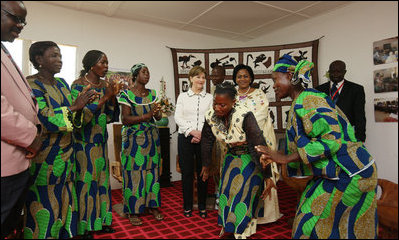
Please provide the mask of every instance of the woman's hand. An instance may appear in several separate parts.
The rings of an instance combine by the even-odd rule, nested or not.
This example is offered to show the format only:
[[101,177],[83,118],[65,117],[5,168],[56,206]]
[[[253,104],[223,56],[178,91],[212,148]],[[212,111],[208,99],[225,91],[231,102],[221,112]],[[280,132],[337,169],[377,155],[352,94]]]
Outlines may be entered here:
[[202,175],[202,181],[204,182],[208,179],[209,175],[209,168],[204,166],[203,166],[200,174],[200,178]]
[[114,79],[111,83],[106,82],[107,84],[105,96],[109,99],[115,96],[119,93],[123,86],[121,85],[124,84],[118,81],[120,80]]
[[260,160],[262,164],[262,168],[264,164],[266,166],[270,163],[269,158],[272,162],[273,161],[280,164],[286,164],[290,161],[287,158],[287,156],[277,151],[272,150],[266,146],[258,145],[259,146],[255,146],[255,148],[257,152],[262,154]]
[[193,138],[195,138],[199,139],[200,142],[201,138],[201,131],[197,130],[192,130],[190,133],[191,136],[192,134]]
[[262,200],[266,200],[267,196],[269,196],[269,200],[271,200],[271,192],[272,188],[275,188],[277,191],[277,188],[274,182],[271,178],[267,178],[266,180],[265,178],[266,186],[266,187],[260,197]]
[[194,137],[193,137],[191,141],[191,143],[200,143],[201,139]]
[[76,99],[74,103],[70,108],[71,111],[77,111],[83,109],[86,104],[92,102],[98,95],[98,93],[96,91],[92,89],[90,91],[91,86],[90,84],[86,86],[78,96]]

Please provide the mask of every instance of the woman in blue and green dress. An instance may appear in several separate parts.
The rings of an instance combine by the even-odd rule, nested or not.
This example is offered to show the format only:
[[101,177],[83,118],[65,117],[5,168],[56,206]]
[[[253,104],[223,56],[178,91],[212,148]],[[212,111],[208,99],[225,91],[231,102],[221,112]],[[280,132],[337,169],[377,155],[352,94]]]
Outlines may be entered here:
[[119,113],[119,107],[117,103],[116,96],[121,88],[120,83],[114,81],[110,82],[99,79],[105,76],[108,70],[108,60],[106,55],[102,52],[98,50],[90,50],[85,55],[82,61],[83,67],[79,78],[74,81],[71,87],[73,99],[76,99],[79,94],[89,85],[96,91],[97,99],[83,108],[83,120],[82,127],[74,131],[76,163],[76,188],[78,200],[78,235],[84,235],[84,238],[93,238],[89,231],[100,231],[108,233],[115,232],[110,226],[112,222],[111,195],[108,152],[107,147],[108,134],[107,129],[107,123],[118,121]]
[[63,239],[76,236],[77,228],[77,198],[74,184],[75,164],[75,158],[73,152],[72,130],[76,127],[80,127],[82,122],[82,108],[95,97],[95,93],[88,88],[84,89],[81,95],[73,102],[68,84],[61,78],[54,78],[55,74],[60,72],[62,63],[60,50],[56,43],[49,41],[40,41],[32,44],[29,50],[29,57],[34,67],[38,70],[37,74],[27,77],[29,83],[38,102],[39,108],[38,116],[43,129],[41,137],[43,143],[38,155],[32,160],[30,171],[33,182],[29,189],[26,202],[24,238],[31,239],[44,239],[48,238]]
[[[257,145],[266,145],[266,141],[257,123],[255,116],[247,107],[236,103],[236,97],[237,91],[233,85],[227,82],[217,85],[214,95],[213,107],[206,112],[205,117],[205,122],[202,131],[202,137],[201,153],[203,165],[205,170],[202,175],[204,182],[208,177],[208,171],[209,164],[212,158],[212,148],[215,140],[222,141],[227,144],[228,150],[223,162],[221,178],[219,186],[219,191],[220,195],[218,213],[218,224],[223,226],[220,236],[227,237],[232,237],[231,235],[238,239],[243,239],[250,236],[256,232],[256,217],[263,217],[263,205],[259,204],[259,199],[268,194],[275,185],[271,177],[272,175],[270,166],[263,172],[259,159],[261,155],[256,152],[254,147]],[[264,179],[266,179],[266,189],[264,189]]]
[[274,151],[264,146],[257,146],[257,150],[263,154],[261,160],[264,165],[272,161],[282,164],[287,164],[288,176],[313,176],[307,185],[299,201],[293,225],[292,238],[319,238],[324,239],[361,238],[365,239],[377,237],[377,169],[373,158],[368,152],[363,143],[355,138],[354,130],[345,115],[326,94],[310,88],[306,88],[309,83],[313,63],[304,60],[297,62],[292,56],[285,54],[278,61],[274,68],[272,75],[276,94],[281,98],[289,97],[293,99],[288,118],[286,134],[287,145],[285,154]]
[[146,211],[153,215],[159,221],[163,220],[163,216],[158,209],[161,205],[160,186],[159,180],[160,150],[160,142],[158,130],[155,124],[155,120],[159,120],[161,116],[160,108],[156,91],[145,87],[149,80],[150,76],[148,68],[142,63],[138,63],[131,68],[132,80],[128,89],[123,90],[118,98],[122,108],[122,149],[121,158],[123,182],[123,194],[124,212],[128,217],[132,225],[141,225],[142,221],[138,216]]

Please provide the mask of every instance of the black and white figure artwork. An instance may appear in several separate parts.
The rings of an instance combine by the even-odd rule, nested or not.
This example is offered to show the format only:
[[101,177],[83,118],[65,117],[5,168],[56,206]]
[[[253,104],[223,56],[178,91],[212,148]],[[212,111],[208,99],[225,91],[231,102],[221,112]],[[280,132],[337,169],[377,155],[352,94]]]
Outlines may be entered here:
[[214,67],[219,65],[224,67],[226,71],[226,75],[232,75],[234,67],[238,64],[238,53],[233,53],[229,52],[231,53],[210,53],[209,56],[209,75]]
[[269,102],[275,102],[276,100],[275,93],[273,87],[274,83],[272,79],[263,79],[259,80],[255,80],[253,86],[254,87],[258,88],[263,91],[266,95]]
[[263,52],[251,52],[243,53],[243,63],[246,65],[250,66],[255,74],[271,74],[274,66],[274,51],[267,51]]
[[284,55],[284,54],[288,54],[292,56],[298,62],[301,60],[305,60],[312,61],[312,47],[304,47],[304,48],[286,49],[284,49],[280,50],[280,54],[279,55],[280,57]]
[[188,78],[180,78],[179,81],[180,93],[187,92],[190,88],[190,82]]
[[205,68],[205,64],[204,55],[203,53],[177,53],[177,62],[179,74],[188,74],[192,67],[197,66],[201,66]]
[[278,129],[278,125],[277,122],[278,124],[277,115],[277,111],[276,107],[272,106],[269,106],[269,113],[274,129]]
[[285,129],[286,129],[287,123],[288,121],[288,117],[291,105],[290,107],[290,105],[286,105],[281,107],[282,113],[282,128]]
[[[232,48],[208,49],[184,49],[170,48],[174,62],[173,66],[174,70],[175,98],[176,100],[180,93],[188,91],[190,88],[189,80],[187,75],[192,67],[198,65],[204,67],[207,74],[206,91],[210,93],[214,93],[215,87],[208,79],[213,67],[218,66],[223,66],[226,71],[225,81],[233,83],[232,78],[234,67],[240,64],[248,65],[252,68],[255,80],[252,87],[258,88],[265,93],[268,100],[271,118],[274,119],[273,126],[277,133],[284,133],[287,124],[286,120],[288,112],[292,102],[290,96],[280,100],[276,95],[273,88],[274,83],[271,78],[272,72],[279,55],[290,54],[298,62],[303,59],[314,62],[315,66],[313,70],[312,80],[307,87],[312,88],[319,84],[317,66],[318,68],[318,49],[319,39],[311,41],[291,44],[283,43],[281,45]],[[396,45],[391,43],[391,49],[394,50]]]

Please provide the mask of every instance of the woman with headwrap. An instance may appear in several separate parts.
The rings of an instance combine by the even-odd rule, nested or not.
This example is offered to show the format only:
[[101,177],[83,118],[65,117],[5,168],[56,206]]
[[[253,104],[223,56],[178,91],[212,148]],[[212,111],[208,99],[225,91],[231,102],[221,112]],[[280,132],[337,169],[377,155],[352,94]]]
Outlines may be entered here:
[[141,63],[135,65],[131,68],[132,78],[132,82],[128,89],[123,90],[118,98],[118,102],[122,105],[122,149],[121,158],[123,182],[123,191],[124,213],[126,213],[132,225],[141,225],[142,222],[138,215],[147,211],[153,215],[157,221],[163,220],[163,216],[158,209],[161,204],[159,176],[160,152],[160,142],[158,130],[154,122],[162,117],[156,91],[145,87],[149,81],[150,75],[147,66]]
[[29,57],[34,67],[38,70],[37,74],[27,77],[29,83],[38,102],[39,109],[38,116],[43,130],[41,137],[43,143],[38,155],[31,161],[30,172],[33,182],[28,191],[26,202],[24,239],[45,239],[49,238],[58,239],[72,238],[77,235],[77,230],[78,210],[74,180],[75,176],[75,160],[72,131],[82,125],[82,108],[94,98],[96,93],[88,87],[72,102],[70,89],[65,80],[54,76],[60,72],[62,66],[61,53],[57,44],[51,41],[39,41],[32,44],[29,49]]
[[309,181],[298,204],[292,232],[292,238],[319,238],[323,239],[362,238],[377,238],[377,198],[376,194],[377,186],[377,171],[375,162],[361,141],[358,141],[355,137],[353,128],[344,114],[326,94],[313,89],[307,89],[302,86],[310,83],[310,75],[314,63],[304,60],[297,62],[289,55],[285,54],[274,67],[272,75],[276,94],[281,98],[289,96],[293,99],[289,113],[286,134],[287,145],[285,154],[274,151],[265,146],[256,146],[257,151],[262,153],[261,161],[264,166],[272,161],[282,164],[287,164],[288,176],[313,176],[313,179]]
[[82,127],[74,131],[76,163],[76,188],[78,200],[79,217],[78,226],[78,235],[84,235],[84,238],[92,238],[90,231],[101,231],[111,233],[116,231],[110,227],[112,222],[111,199],[111,192],[109,174],[109,161],[107,151],[107,141],[108,139],[107,124],[118,120],[119,116],[119,107],[117,103],[116,96],[122,86],[120,83],[114,82],[110,83],[100,79],[105,76],[108,69],[108,61],[107,57],[103,52],[96,50],[92,50],[87,52],[82,61],[84,70],[82,70],[79,78],[72,83],[72,96],[75,100],[88,85],[97,93],[97,99],[83,108],[83,120]]

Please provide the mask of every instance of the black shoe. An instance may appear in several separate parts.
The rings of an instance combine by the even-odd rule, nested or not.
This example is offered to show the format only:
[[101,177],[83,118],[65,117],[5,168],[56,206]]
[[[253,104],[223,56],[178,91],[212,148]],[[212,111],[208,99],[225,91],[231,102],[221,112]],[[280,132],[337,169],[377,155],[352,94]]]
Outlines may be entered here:
[[91,233],[87,231],[88,232],[85,232],[82,236],[81,234],[81,239],[93,239],[94,238],[92,234]]
[[192,217],[192,210],[185,210],[183,213],[185,217]]
[[110,226],[103,226],[102,230],[100,230],[100,232],[107,233],[114,233],[117,231]]
[[204,219],[207,217],[207,211],[205,210],[200,210],[199,212],[199,216]]

